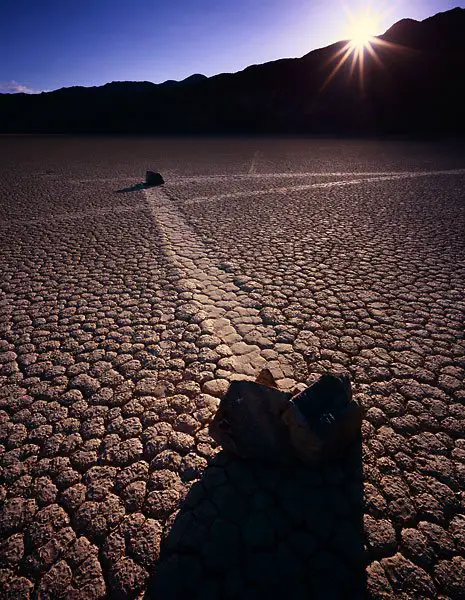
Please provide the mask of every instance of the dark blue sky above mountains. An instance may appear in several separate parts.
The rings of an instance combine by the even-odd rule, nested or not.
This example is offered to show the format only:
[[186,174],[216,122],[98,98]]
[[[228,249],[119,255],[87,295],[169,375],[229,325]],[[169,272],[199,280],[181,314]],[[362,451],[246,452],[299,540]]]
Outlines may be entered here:
[[[355,16],[367,6],[367,0],[158,0],[4,0],[0,13],[0,92],[49,90],[72,85],[100,85],[113,80],[145,80],[161,82],[167,79],[182,79],[193,73],[213,74],[240,70],[250,64],[291,56],[300,56],[314,49],[347,37],[348,21],[347,9]],[[444,0],[371,0],[372,11],[380,16],[378,33],[383,33],[390,25],[404,17],[422,19],[455,6],[464,6],[463,2]]]

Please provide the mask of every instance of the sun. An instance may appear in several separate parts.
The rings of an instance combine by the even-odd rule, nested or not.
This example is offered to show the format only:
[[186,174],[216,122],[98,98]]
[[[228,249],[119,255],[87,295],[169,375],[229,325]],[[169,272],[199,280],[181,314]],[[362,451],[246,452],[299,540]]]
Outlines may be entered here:
[[357,14],[349,12],[348,16],[347,37],[350,41],[351,45],[354,49],[358,49],[366,47],[378,32],[381,19],[381,15],[375,12],[372,9],[368,8],[366,10]]
[[345,5],[343,10],[346,14],[346,24],[344,30],[344,42],[336,45],[336,49],[327,62],[328,67],[332,66],[331,70],[325,79],[320,89],[321,92],[333,79],[336,75],[345,65],[349,66],[348,72],[349,77],[358,76],[361,92],[364,88],[365,73],[368,62],[382,67],[382,62],[377,50],[396,52],[401,51],[401,47],[378,36],[384,25],[389,12],[386,8],[377,8],[368,0],[369,4],[359,11],[355,12]]
[[359,15],[350,15],[350,21],[347,33],[348,33],[347,37],[349,38],[351,46],[355,49],[359,49],[364,48],[373,40],[374,36],[378,33],[379,19],[374,13],[367,13],[369,12]]

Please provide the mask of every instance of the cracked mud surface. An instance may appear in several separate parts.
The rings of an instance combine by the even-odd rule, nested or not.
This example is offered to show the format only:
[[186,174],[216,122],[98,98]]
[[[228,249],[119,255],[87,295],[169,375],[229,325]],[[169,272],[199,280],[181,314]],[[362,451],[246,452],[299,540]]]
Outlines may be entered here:
[[[465,175],[462,149],[414,143],[283,140],[116,140],[30,137],[1,139],[0,194],[0,594],[1,598],[135,598],[147,594],[154,598],[259,598],[285,594],[290,598],[464,598],[465,573],[465,476],[464,403]],[[362,444],[336,463],[289,469],[245,463],[224,456],[208,435],[208,424],[229,381],[237,377],[251,377],[266,363],[284,389],[304,385],[328,368],[350,373],[355,396],[366,409]],[[167,183],[162,188],[115,194],[138,182],[147,168],[160,169]]]

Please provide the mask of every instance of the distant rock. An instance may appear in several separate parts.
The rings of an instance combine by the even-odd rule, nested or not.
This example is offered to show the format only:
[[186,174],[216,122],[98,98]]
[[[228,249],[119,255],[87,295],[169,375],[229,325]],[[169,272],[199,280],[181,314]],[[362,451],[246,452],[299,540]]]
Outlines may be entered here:
[[165,183],[163,178],[161,174],[157,172],[149,171],[147,171],[146,174],[145,182],[147,186],[157,186],[162,185]]

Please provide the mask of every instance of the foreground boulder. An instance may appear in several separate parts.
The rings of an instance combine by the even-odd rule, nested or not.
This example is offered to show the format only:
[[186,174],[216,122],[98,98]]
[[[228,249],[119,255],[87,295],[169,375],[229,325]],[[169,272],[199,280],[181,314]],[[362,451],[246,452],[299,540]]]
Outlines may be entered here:
[[360,433],[363,414],[361,407],[352,397],[352,392],[349,378],[344,375],[336,375],[326,372],[317,381],[291,399],[291,408],[282,416],[289,430],[292,444],[299,458],[303,460],[309,460],[335,457],[343,454],[347,447],[356,440]]
[[221,401],[217,412],[210,426],[210,434],[225,450],[243,458],[251,458],[276,462],[288,462],[294,458],[294,453],[291,443],[288,429],[282,418],[283,414],[289,409],[291,394],[251,381],[233,381],[226,394]]
[[321,376],[318,381],[295,396],[273,387],[273,380],[260,374],[257,382],[245,381],[233,381],[220,403],[218,410],[210,426],[210,434],[224,449],[237,456],[280,463],[288,463],[296,460],[311,461],[334,457],[342,453],[359,436],[362,418],[362,408],[352,398],[350,382],[347,377],[328,373]]
[[163,178],[161,174],[157,172],[151,171],[146,171],[145,185],[150,186],[157,186],[162,185],[165,183]]

